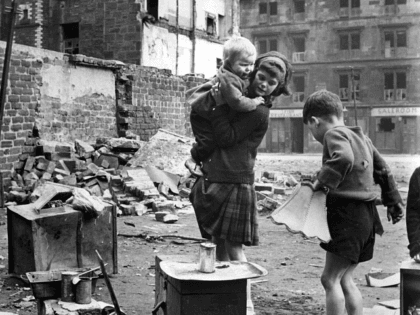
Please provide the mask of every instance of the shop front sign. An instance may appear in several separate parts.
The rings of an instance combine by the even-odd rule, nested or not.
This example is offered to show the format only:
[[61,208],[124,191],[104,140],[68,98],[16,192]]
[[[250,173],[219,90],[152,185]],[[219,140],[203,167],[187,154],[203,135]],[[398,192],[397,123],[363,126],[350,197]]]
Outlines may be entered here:
[[273,109],[271,110],[270,111],[270,118],[301,118],[303,117],[302,113],[302,109],[291,109],[283,110]]
[[420,116],[420,107],[384,107],[382,108],[373,108],[371,111],[371,116],[394,116],[392,117],[399,116]]

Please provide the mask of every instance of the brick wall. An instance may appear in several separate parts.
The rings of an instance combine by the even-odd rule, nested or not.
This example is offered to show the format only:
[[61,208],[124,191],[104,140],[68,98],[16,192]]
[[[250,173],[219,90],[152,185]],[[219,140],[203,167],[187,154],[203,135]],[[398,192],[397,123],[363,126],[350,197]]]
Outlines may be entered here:
[[190,109],[188,105],[185,101],[185,93],[188,89],[203,83],[205,79],[194,76],[188,76],[180,77],[172,75],[171,71],[148,67],[131,66],[120,72],[118,76],[117,92],[118,106],[118,128],[120,137],[132,134],[140,135],[141,140],[147,140],[156,133],[157,129],[162,128],[170,130],[174,132],[192,137],[191,127],[189,121],[189,115]]
[[[10,184],[11,169],[21,169],[27,156],[35,155],[38,140],[72,143],[77,139],[92,143],[99,137],[138,136],[143,140],[147,140],[156,133],[160,127],[183,135],[192,136],[189,120],[189,108],[185,101],[185,91],[204,82],[203,78],[195,76],[187,76],[181,77],[172,75],[170,71],[124,64],[113,60],[105,60],[79,55],[65,55],[61,53],[20,45],[14,44],[11,60],[0,144],[0,170],[3,174],[6,185]],[[0,41],[0,68],[2,70],[6,43]]]

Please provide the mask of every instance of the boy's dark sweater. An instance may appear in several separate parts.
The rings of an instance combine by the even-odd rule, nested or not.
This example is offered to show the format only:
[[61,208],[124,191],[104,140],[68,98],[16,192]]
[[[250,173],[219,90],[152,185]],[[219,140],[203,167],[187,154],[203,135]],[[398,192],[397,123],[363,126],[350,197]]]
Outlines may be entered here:
[[407,195],[406,222],[407,232],[409,243],[408,247],[410,252],[410,256],[413,257],[420,253],[420,167],[418,167],[413,173],[410,179],[409,186],[408,197]]
[[374,190],[374,185],[379,184],[381,188],[382,203],[386,206],[394,205],[401,202],[401,198],[390,170],[385,161],[374,146],[369,138],[364,135],[360,127],[354,127],[340,126],[329,130],[324,134],[323,149],[323,165],[317,177],[322,184],[330,189],[328,197],[334,197],[370,201],[376,199],[377,196]]

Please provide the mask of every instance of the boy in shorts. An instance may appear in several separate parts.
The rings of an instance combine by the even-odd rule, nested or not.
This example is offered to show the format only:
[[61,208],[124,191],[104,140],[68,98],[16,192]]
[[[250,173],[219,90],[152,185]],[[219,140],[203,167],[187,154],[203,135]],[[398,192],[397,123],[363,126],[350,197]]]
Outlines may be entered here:
[[232,110],[239,112],[247,112],[255,110],[257,106],[265,102],[264,97],[257,97],[252,99],[245,96],[244,93],[249,84],[248,78],[252,70],[256,57],[256,50],[254,45],[247,39],[243,37],[234,37],[225,42],[223,49],[223,66],[219,68],[217,76],[208,82],[201,85],[186,92],[188,98],[187,102],[191,105],[190,119],[192,130],[196,140],[196,144],[191,151],[191,156],[185,163],[185,165],[191,173],[197,176],[202,176],[201,167],[201,162],[211,154],[215,145],[211,124],[209,118],[210,112],[215,105],[214,99],[211,95],[211,89],[215,84],[219,83],[219,89],[223,98]]
[[360,127],[348,127],[344,125],[342,103],[337,95],[325,90],[320,90],[309,96],[305,103],[303,110],[303,121],[308,127],[315,139],[323,145],[322,166],[314,183],[315,189],[327,189],[327,219],[332,239],[329,243],[320,245],[326,252],[326,262],[321,278],[321,282],[326,292],[326,315],[339,315],[344,314],[346,309],[348,315],[363,315],[362,295],[353,281],[353,272],[360,262],[368,261],[372,258],[376,233],[382,235],[383,229],[375,204],[376,194],[373,188],[374,184],[380,184],[382,201],[387,208],[388,221],[392,220],[395,225],[403,216],[403,208],[401,199],[395,182],[388,166],[368,137],[364,135]]

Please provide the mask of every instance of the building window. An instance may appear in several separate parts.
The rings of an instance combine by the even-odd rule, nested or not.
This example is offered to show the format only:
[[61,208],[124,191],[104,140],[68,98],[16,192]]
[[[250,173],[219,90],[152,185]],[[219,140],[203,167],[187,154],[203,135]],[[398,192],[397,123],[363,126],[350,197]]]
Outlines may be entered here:
[[258,39],[258,52],[259,54],[268,52],[269,51],[277,51],[278,47],[278,44],[277,39],[271,38],[267,38],[269,39]]
[[407,92],[406,85],[407,87],[406,76],[406,71],[401,71],[396,70],[394,71],[385,72],[384,77],[384,101],[401,101],[407,99]]
[[355,74],[354,73],[353,78],[351,73],[348,73],[344,74],[340,74],[339,77],[339,95],[341,100],[343,101],[360,100],[360,74]]
[[71,54],[78,54],[79,52],[79,23],[70,23],[68,24],[63,24],[62,27],[63,48],[63,52]]
[[339,46],[340,50],[359,50],[360,48],[360,32],[345,32],[347,33],[343,33],[339,34]]
[[407,0],[385,0],[385,13],[388,14],[397,14],[398,12],[398,6],[401,5],[406,5]]
[[159,0],[147,0],[147,13],[151,15],[155,18],[156,21],[158,21],[158,14]]
[[293,48],[294,50],[292,56],[292,62],[295,63],[304,62],[305,60],[305,44],[306,40],[304,36],[295,36],[297,37],[293,37]]
[[360,0],[340,0],[340,16],[343,17],[347,17],[351,15],[351,16],[360,15]]
[[406,4],[407,0],[385,0],[385,5],[402,5]]
[[207,13],[206,16],[206,30],[207,34],[211,35],[215,35],[216,33],[216,20],[215,16],[209,13]]
[[265,14],[267,14],[267,3],[263,2],[259,3],[259,13],[260,15]]
[[377,126],[376,131],[379,132],[393,132],[395,128],[395,125],[394,118],[388,117],[385,117],[377,119]]
[[406,48],[407,46],[407,37],[406,30],[402,29],[398,29],[394,30],[385,30],[384,33],[384,45],[385,57],[393,57],[397,55],[397,52],[398,48]]
[[360,0],[340,0],[340,8],[360,8]]
[[270,15],[273,16],[277,15],[278,12],[277,11],[278,6],[277,2],[270,2],[269,5],[270,11]]
[[294,12],[297,13],[305,13],[305,0],[294,0]]
[[293,102],[297,103],[298,102],[303,102],[305,97],[305,77],[302,75],[297,75],[293,77],[294,92],[293,93]]

